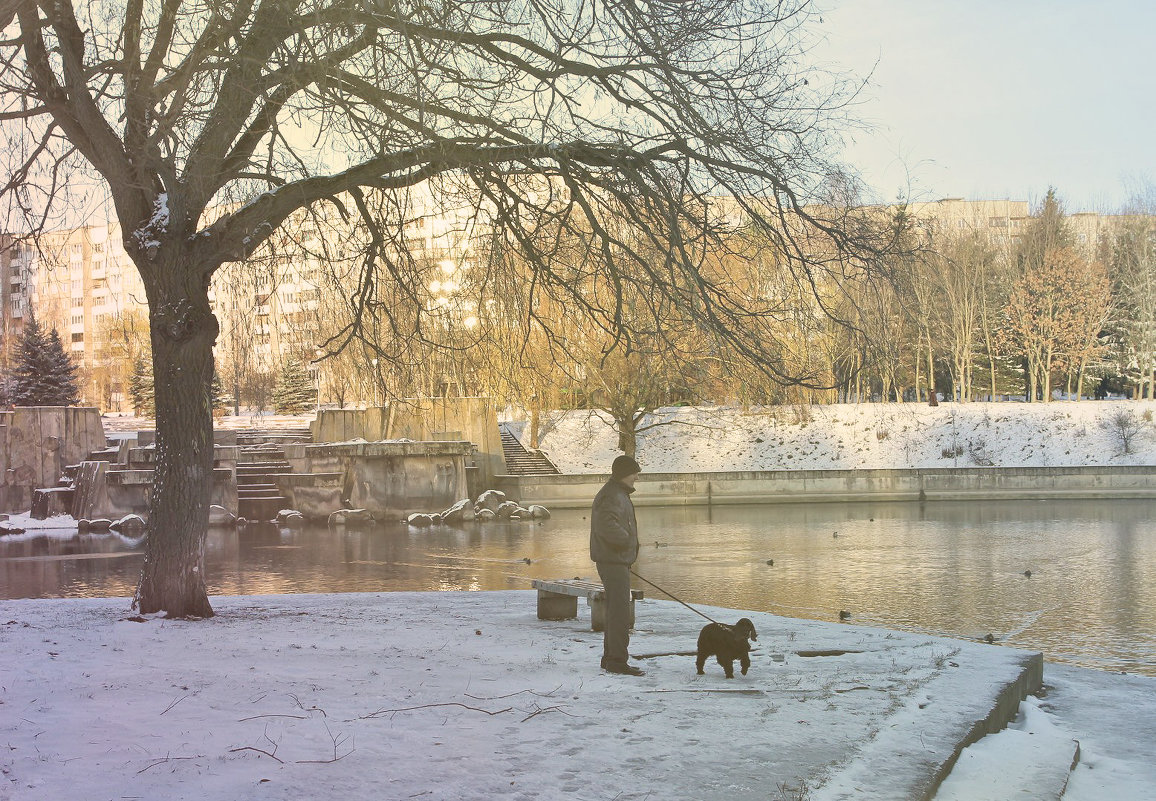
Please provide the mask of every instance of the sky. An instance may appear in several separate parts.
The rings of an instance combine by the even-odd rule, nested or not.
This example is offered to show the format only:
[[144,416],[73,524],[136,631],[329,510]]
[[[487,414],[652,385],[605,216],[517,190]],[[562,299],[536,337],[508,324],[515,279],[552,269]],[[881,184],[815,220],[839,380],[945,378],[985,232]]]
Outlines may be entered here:
[[895,199],[899,193],[916,200],[1006,198],[1039,201],[1053,185],[1069,211],[1114,211],[1145,186],[1156,184],[1156,150],[1151,143],[1156,124],[1156,50],[1150,40],[1156,25],[1156,4],[1148,0],[1109,0],[1093,3],[1070,0],[818,0],[822,22],[816,30],[822,39],[812,52],[819,61],[868,78],[855,116],[874,127],[870,133],[852,133],[845,155],[883,202]]

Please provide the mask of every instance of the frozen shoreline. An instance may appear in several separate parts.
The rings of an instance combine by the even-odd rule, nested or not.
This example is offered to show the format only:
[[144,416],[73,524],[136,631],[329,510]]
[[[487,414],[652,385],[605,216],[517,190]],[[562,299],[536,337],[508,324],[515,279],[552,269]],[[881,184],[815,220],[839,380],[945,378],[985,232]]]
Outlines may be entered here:
[[[303,787],[314,797],[489,799],[494,798],[671,799],[796,797],[894,799],[897,787],[921,788],[1016,670],[1026,652],[936,637],[707,607],[719,620],[751,616],[761,633],[750,674],[727,682],[716,665],[695,677],[692,657],[671,655],[642,660],[648,676],[635,680],[598,671],[600,636],[591,632],[584,604],[577,622],[538,622],[532,591],[214,597],[217,618],[196,622],[131,617],[126,598],[0,601],[0,682],[3,786],[12,800],[102,798],[297,799]],[[1156,776],[1147,753],[1156,738],[1156,680],[1050,665],[1045,666],[1046,697],[1025,700],[1016,724],[966,750],[941,792],[941,799],[990,797],[972,792],[995,773],[1005,790],[1026,776],[1037,786],[1067,780],[1067,801],[1146,798]],[[672,655],[690,649],[701,620],[673,602],[644,600],[631,652]],[[1068,776],[1074,740],[1080,740],[1081,762]],[[808,650],[832,653],[815,659],[799,655]]]

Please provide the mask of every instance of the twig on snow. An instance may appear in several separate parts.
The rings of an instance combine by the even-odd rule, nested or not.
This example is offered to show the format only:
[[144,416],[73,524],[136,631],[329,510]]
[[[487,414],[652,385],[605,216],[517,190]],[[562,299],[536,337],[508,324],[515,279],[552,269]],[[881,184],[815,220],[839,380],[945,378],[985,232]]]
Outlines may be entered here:
[[560,684],[552,690],[546,693],[541,693],[530,689],[522,690],[503,695],[486,697],[473,695],[465,693],[466,696],[475,700],[489,701],[487,700],[500,700],[527,693],[540,697],[552,697],[563,686]]
[[547,707],[538,707],[535,704],[535,710],[520,721],[523,723],[540,714],[547,712],[558,712],[572,717],[574,716],[567,712],[558,705]]
[[289,696],[293,701],[296,706],[304,711],[312,712],[313,711],[317,711],[321,713],[323,717],[327,717],[327,713],[322,709],[315,705],[310,707],[305,707],[298,697],[294,694],[289,694]]
[[338,749],[349,738],[343,734],[335,736],[329,728],[328,723],[325,723],[325,727],[332,741],[334,755],[332,759],[318,760],[297,760],[297,764],[327,764],[339,761],[352,753],[355,749],[352,747],[344,754],[338,755]]
[[284,761],[274,755],[276,754],[251,746],[244,746],[241,747],[230,749],[230,752],[236,752],[248,750],[254,751],[272,758],[279,763],[284,764]]
[[138,775],[156,766],[167,762],[181,760],[190,760],[202,758],[199,756],[175,757],[168,756],[157,760],[138,771],[137,772]]
[[186,695],[170,703],[159,715],[163,715],[169,711],[178,704],[182,701],[191,696],[190,695]]
[[514,708],[510,707],[495,711],[491,711],[466,705],[459,702],[446,702],[442,703],[435,703],[402,708],[390,709],[382,709],[364,716],[359,716],[359,719],[370,719],[379,717],[384,715],[407,711],[452,706],[460,707],[470,711],[482,712],[490,716],[494,716],[506,712],[510,711]]

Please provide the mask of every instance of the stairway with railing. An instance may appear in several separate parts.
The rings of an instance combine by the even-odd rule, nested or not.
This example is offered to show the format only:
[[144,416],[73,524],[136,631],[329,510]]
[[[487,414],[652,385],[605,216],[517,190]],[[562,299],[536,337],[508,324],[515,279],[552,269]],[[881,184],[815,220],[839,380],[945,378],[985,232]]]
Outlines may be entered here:
[[499,428],[502,446],[508,474],[513,475],[544,475],[557,474],[561,471],[539,450],[527,449],[505,424],[500,423]]

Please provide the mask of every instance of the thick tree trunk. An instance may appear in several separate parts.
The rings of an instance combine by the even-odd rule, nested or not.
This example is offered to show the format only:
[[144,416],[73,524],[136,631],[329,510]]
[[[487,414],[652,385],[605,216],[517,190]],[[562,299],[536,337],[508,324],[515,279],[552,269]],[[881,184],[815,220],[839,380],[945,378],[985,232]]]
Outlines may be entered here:
[[930,402],[933,395],[937,394],[934,366],[934,350],[930,328],[926,330],[927,352],[927,361],[926,365],[927,369],[927,375],[928,397]]
[[165,611],[171,617],[208,617],[214,615],[207,596],[204,572],[204,549],[213,479],[213,428],[210,395],[213,361],[212,347],[219,328],[208,303],[207,288],[181,286],[188,273],[174,268],[161,276],[169,285],[151,288],[149,293],[156,403],[156,466],[150,502],[145,562],[134,602],[142,613]]
[[628,413],[623,415],[615,415],[615,423],[618,430],[618,448],[626,455],[634,457],[636,453],[637,443],[637,436],[633,414]]

